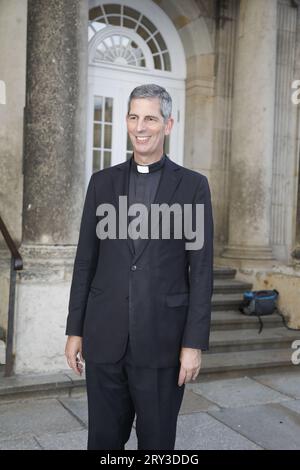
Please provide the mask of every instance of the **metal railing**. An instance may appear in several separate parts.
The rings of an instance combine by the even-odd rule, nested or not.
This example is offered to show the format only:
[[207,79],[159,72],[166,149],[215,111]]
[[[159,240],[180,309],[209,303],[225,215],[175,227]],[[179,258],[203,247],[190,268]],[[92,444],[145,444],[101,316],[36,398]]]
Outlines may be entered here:
[[21,256],[5,225],[0,215],[0,231],[3,236],[7,246],[11,253],[10,272],[9,294],[8,313],[8,319],[6,337],[6,355],[5,372],[4,374],[6,377],[12,375],[13,371],[14,363],[14,353],[13,348],[14,328],[15,293],[16,279],[16,270],[23,270],[23,261]]

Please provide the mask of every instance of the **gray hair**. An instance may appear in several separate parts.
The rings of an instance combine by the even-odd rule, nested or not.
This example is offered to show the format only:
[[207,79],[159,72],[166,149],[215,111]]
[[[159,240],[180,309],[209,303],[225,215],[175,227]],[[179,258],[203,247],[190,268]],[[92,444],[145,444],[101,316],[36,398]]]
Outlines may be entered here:
[[128,104],[128,113],[129,115],[131,102],[133,99],[144,98],[159,98],[160,102],[160,110],[162,115],[165,122],[170,118],[172,110],[172,99],[166,89],[158,85],[154,84],[148,84],[142,85],[134,88],[129,97]]

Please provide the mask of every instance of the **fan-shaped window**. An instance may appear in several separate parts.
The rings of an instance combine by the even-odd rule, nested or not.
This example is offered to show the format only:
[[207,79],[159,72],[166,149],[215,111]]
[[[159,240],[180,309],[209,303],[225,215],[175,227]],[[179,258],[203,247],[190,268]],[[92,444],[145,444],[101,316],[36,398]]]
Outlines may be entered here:
[[[170,55],[165,42],[161,34],[153,23],[144,15],[133,8],[124,5],[112,4],[105,4],[91,9],[89,15],[89,41],[101,30],[105,33],[106,28],[110,34],[101,36],[101,40],[97,44],[94,59],[95,62],[107,62],[118,65],[153,68],[164,71],[171,71],[171,64]],[[126,34],[126,28],[132,31],[136,37],[136,41],[130,31]],[[152,58],[151,62],[147,59],[148,50]],[[143,46],[142,43],[147,46],[147,52]]]

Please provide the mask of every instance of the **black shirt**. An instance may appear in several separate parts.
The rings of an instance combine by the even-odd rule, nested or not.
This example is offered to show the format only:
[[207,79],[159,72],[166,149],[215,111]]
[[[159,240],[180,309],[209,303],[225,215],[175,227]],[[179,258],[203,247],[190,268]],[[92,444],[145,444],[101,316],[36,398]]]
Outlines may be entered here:
[[[131,160],[129,184],[129,194],[128,203],[129,207],[136,203],[143,204],[147,207],[149,215],[151,204],[155,199],[166,158],[164,154],[160,160],[149,165],[139,165],[135,162],[133,154]],[[137,251],[141,238],[136,239],[138,240],[132,240],[135,252]],[[129,216],[129,222],[139,216],[138,212],[136,216]],[[138,171],[141,166],[141,170],[145,169],[149,171],[145,173]]]

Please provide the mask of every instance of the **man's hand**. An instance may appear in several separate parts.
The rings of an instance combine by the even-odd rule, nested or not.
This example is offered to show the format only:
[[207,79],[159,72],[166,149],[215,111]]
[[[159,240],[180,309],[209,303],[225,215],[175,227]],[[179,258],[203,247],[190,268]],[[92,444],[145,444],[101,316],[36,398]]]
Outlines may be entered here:
[[181,364],[178,382],[179,387],[184,383],[188,383],[192,380],[195,380],[199,373],[201,365],[201,350],[199,349],[188,348],[182,347],[180,355],[180,360]]
[[81,376],[83,370],[83,366],[84,360],[82,356],[82,337],[78,336],[68,336],[68,337],[65,349],[65,354],[69,367],[73,369],[73,370],[77,375]]

